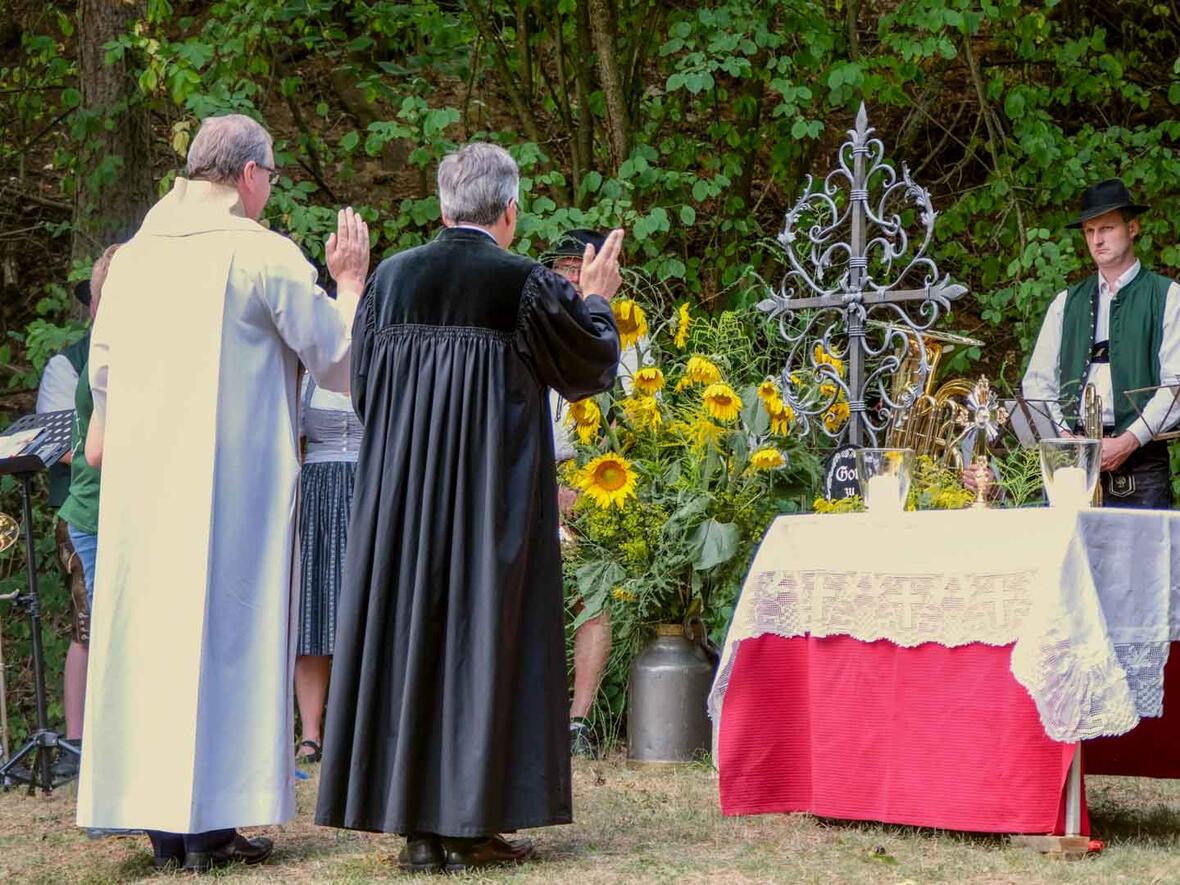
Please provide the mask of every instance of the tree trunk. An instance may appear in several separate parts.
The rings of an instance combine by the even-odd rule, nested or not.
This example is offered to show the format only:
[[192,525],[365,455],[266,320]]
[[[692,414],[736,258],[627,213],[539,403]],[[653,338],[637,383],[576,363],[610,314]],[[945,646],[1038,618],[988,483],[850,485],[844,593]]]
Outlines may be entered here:
[[605,99],[608,121],[608,131],[613,157],[613,163],[616,170],[628,158],[630,150],[630,126],[627,112],[623,78],[617,53],[616,18],[611,0],[589,0],[590,25],[598,66],[599,76]]
[[583,62],[589,59],[592,49],[587,0],[579,0],[575,13],[577,17],[575,31],[577,54],[574,59],[575,86],[578,112],[576,130],[576,141],[582,160],[582,167],[585,172],[594,170],[594,121],[590,101],[591,88],[588,65]]
[[145,0],[79,0],[78,42],[81,109],[88,128],[79,145],[75,194],[72,257],[79,260],[94,257],[110,243],[128,238],[136,230],[155,197],[151,164],[150,120],[146,106],[142,103],[128,58],[106,65],[104,45],[126,32],[135,21],[145,16]]

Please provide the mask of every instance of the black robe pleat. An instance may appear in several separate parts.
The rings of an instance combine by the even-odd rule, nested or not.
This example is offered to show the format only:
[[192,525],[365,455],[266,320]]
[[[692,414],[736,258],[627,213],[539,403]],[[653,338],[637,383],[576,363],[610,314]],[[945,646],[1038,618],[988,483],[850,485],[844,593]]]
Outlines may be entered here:
[[316,819],[319,824],[396,833],[419,831],[468,837],[567,822],[572,818],[562,590],[549,386],[571,401],[607,389],[613,382],[619,355],[618,333],[607,301],[595,296],[582,300],[564,279],[528,259],[505,251],[480,230],[448,229],[429,244],[384,260],[370,280],[354,328],[352,399],[365,428],[359,459],[337,628]]

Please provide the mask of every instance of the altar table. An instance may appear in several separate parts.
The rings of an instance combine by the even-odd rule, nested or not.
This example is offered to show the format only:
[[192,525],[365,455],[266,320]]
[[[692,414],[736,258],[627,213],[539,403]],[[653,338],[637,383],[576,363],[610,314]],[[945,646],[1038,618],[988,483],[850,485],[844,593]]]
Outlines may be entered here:
[[762,541],[739,600],[710,699],[723,813],[795,812],[971,831],[1018,833],[1088,833],[1079,743],[1086,740],[1085,769],[1093,773],[1180,775],[1180,710],[1161,720],[1170,643],[1180,637],[1180,513],[1106,509],[1077,512],[1037,509],[779,517]]

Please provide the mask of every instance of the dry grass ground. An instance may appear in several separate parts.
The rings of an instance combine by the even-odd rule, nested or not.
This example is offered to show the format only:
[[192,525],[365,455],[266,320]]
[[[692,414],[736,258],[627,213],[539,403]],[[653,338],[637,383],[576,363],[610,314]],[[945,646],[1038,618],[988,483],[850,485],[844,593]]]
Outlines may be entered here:
[[[800,816],[721,817],[717,808],[715,778],[703,767],[671,771],[629,770],[620,760],[575,764],[576,825],[534,832],[541,860],[520,869],[441,880],[536,883],[727,882],[856,882],[889,883],[1180,882],[1180,783],[1093,777],[1088,784],[1095,833],[1109,844],[1105,853],[1075,862],[1053,860],[1007,845],[1002,839],[866,824],[837,824]],[[158,876],[152,871],[144,836],[90,841],[73,824],[73,792],[68,788],[48,799],[13,792],[0,796],[0,882],[69,884],[137,881],[193,881],[186,875]],[[299,784],[299,816],[293,824],[271,833],[278,842],[273,862],[265,867],[232,869],[213,876],[218,881],[268,881],[290,883],[358,883],[389,879],[405,882],[438,882],[440,877],[399,875],[393,865],[399,839],[318,828],[311,821],[315,779]]]

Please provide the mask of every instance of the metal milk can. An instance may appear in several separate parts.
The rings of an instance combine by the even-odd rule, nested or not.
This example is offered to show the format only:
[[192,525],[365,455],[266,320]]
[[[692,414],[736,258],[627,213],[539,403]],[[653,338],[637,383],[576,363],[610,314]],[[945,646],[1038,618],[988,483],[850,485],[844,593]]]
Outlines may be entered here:
[[707,713],[707,699],[713,676],[713,665],[700,644],[687,638],[682,625],[657,625],[655,637],[631,663],[628,699],[628,760],[642,763],[681,763],[694,761],[708,754],[711,746],[711,726]]

